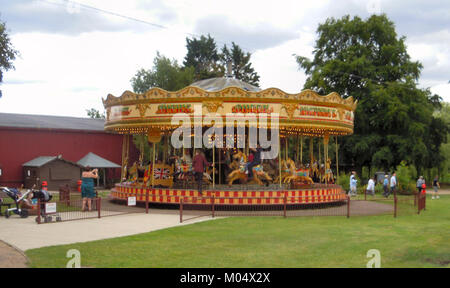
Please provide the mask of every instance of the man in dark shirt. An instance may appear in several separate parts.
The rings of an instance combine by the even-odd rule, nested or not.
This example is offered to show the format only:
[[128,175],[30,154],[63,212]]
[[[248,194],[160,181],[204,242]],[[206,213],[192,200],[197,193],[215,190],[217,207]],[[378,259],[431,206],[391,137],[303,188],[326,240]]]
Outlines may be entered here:
[[196,181],[198,185],[198,189],[200,196],[203,196],[202,191],[202,184],[203,174],[205,167],[210,165],[207,161],[200,149],[196,149],[196,154],[193,159],[193,168]]
[[254,150],[254,157],[253,161],[249,163],[247,167],[248,169],[249,177],[248,175],[248,180],[251,180],[253,177],[253,167],[259,165],[261,162],[261,153],[262,149],[260,145],[261,144],[258,144],[256,149],[252,148],[251,149],[253,152]]

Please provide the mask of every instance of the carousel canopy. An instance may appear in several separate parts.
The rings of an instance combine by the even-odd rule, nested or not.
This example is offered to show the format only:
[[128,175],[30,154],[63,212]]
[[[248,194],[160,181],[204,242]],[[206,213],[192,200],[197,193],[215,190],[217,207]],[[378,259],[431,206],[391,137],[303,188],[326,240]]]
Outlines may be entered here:
[[228,77],[219,77],[215,78],[212,78],[198,81],[191,84],[191,86],[197,87],[206,91],[212,92],[216,92],[224,89],[228,87],[237,87],[247,91],[257,92],[261,90],[259,87],[254,86],[250,84],[234,78]]
[[[297,94],[290,94],[276,88],[261,90],[257,87],[233,78],[213,78],[196,82],[178,91],[168,91],[158,88],[153,88],[142,94],[137,94],[127,90],[118,98],[110,94],[103,101],[107,116],[105,124],[105,130],[123,134],[141,134],[156,130],[170,131],[180,126],[182,122],[176,121],[176,125],[172,124],[173,117],[181,114],[189,115],[194,123],[194,116],[200,112],[203,116],[210,113],[224,117],[228,114],[248,120],[247,116],[256,116],[279,115],[279,128],[281,133],[311,136],[340,135],[352,134],[354,125],[354,113],[357,103],[351,96],[345,99],[335,92],[322,96],[311,90],[305,90]],[[257,117],[256,126],[260,122]]]

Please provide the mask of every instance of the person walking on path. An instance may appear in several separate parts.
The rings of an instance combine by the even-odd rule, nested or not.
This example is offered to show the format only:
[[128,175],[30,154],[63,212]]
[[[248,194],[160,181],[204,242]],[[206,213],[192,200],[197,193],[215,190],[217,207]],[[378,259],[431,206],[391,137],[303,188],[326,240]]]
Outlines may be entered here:
[[367,188],[366,189],[366,193],[371,195],[374,196],[375,196],[375,183],[374,178],[370,178],[368,182]]
[[436,176],[433,181],[433,187],[434,191],[433,194],[432,199],[438,199],[440,198],[438,194],[438,190],[440,187],[438,176]]
[[422,189],[422,185],[425,183],[423,176],[420,176],[416,183],[416,187],[418,190],[418,195],[421,194]]
[[94,178],[98,178],[98,169],[95,169],[91,170],[89,166],[87,166],[82,173],[82,183],[81,187],[82,203],[82,211],[86,211],[86,203],[90,212],[92,209],[92,199],[95,198],[94,183]]
[[397,184],[396,174],[394,171],[393,173],[390,180],[390,190],[386,197],[387,198],[390,194],[394,194],[395,197],[395,192],[397,191],[395,191]]
[[201,152],[199,148],[196,151],[196,155],[194,156],[192,164],[193,164],[193,168],[196,182],[197,182],[198,187],[198,191],[201,197],[202,195],[203,197],[202,188],[203,175],[205,168],[205,167],[210,165],[207,161],[205,157]]

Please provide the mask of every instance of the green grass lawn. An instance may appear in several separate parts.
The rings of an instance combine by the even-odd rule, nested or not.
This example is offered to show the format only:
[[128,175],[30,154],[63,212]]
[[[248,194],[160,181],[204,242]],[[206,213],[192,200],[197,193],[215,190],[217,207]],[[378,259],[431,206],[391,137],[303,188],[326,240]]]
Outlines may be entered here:
[[381,254],[381,267],[449,267],[450,259],[450,195],[444,195],[438,200],[427,199],[427,210],[418,215],[408,215],[395,218],[391,216],[339,217],[301,217],[295,218],[269,217],[241,217],[220,219],[131,236],[77,244],[34,249],[26,251],[33,267],[65,267],[67,262],[66,253],[68,249],[78,249],[81,253],[81,265],[91,267],[365,267],[369,259],[365,256],[369,249],[378,249]]

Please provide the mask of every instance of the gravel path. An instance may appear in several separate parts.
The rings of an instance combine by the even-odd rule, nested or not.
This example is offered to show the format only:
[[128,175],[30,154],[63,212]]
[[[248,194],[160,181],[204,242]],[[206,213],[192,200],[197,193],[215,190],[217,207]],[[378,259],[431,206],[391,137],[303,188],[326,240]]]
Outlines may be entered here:
[[26,268],[28,260],[26,256],[20,251],[2,241],[0,241],[0,268]]

